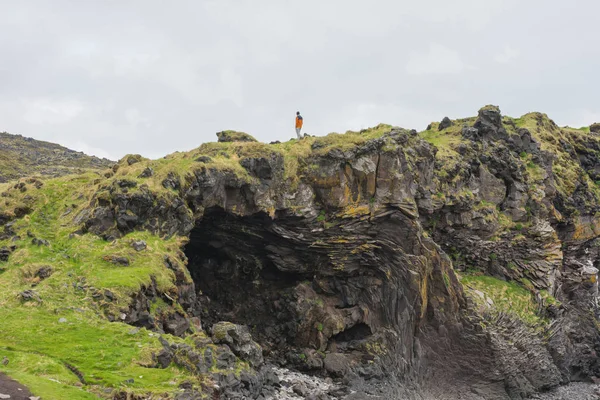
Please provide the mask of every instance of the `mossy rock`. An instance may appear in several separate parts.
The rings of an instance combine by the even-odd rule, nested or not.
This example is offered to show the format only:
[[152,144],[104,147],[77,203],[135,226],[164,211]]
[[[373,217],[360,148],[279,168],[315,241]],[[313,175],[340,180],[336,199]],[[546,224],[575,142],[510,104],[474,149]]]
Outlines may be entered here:
[[216,134],[218,138],[218,142],[258,142],[255,138],[248,134],[247,133],[230,130],[218,132]]
[[589,130],[590,132],[600,134],[600,123],[594,123],[590,125]]
[[480,109],[479,112],[481,115],[481,112],[488,111],[493,111],[498,113],[499,114],[501,113],[500,109],[498,106],[492,105],[486,105]]

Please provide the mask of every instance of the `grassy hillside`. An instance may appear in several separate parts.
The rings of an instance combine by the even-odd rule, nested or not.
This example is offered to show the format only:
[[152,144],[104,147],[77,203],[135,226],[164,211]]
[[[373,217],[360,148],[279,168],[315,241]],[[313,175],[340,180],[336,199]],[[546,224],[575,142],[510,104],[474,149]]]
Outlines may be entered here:
[[5,182],[22,177],[37,174],[56,177],[71,173],[80,173],[90,169],[99,169],[106,168],[112,164],[111,160],[102,159],[71,150],[57,144],[46,142],[24,137],[20,135],[14,135],[4,132],[0,132],[0,182]]

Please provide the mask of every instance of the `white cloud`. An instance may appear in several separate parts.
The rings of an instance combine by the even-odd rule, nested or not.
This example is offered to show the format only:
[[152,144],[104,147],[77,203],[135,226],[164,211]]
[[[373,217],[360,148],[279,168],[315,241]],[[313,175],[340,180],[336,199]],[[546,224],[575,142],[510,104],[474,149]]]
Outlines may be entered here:
[[67,146],[73,150],[80,151],[88,155],[92,155],[101,158],[106,158],[115,161],[119,159],[116,154],[111,154],[102,149],[88,145],[87,143],[80,141],[76,141],[71,143]]
[[396,125],[408,129],[412,129],[423,130],[428,122],[439,119],[439,115],[432,111],[426,110],[421,110],[400,104],[390,103],[381,104],[369,103],[363,103],[346,108],[323,125],[331,127],[325,131],[333,131],[344,132],[348,130],[359,130],[375,126],[381,123]]
[[39,125],[44,124],[63,124],[69,122],[80,114],[84,108],[82,104],[75,100],[68,100],[44,98],[28,99],[22,101],[25,111],[24,110],[23,118],[26,122]]
[[568,125],[575,128],[579,128],[591,125],[593,123],[600,122],[600,111],[582,110],[577,112],[577,116],[569,120],[572,121],[566,125]]
[[146,128],[150,126],[150,120],[146,117],[141,114],[140,110],[134,108],[130,108],[125,111],[125,117],[127,121],[132,127],[136,127],[140,125]]
[[87,2],[30,0],[26,2],[7,1],[1,12],[8,17],[0,27],[0,47],[0,129],[83,149],[82,140],[96,154],[99,148],[117,158],[132,152],[155,157],[215,140],[215,132],[225,129],[245,130],[266,142],[292,137],[295,110],[303,111],[307,133],[318,134],[370,126],[382,122],[420,129],[443,116],[472,116],[482,104],[493,103],[518,115],[533,109],[548,113],[554,120],[587,124],[600,118],[579,114],[577,110],[600,110],[600,101],[593,83],[600,58],[593,50],[600,28],[593,19],[600,11],[600,2],[585,0],[580,8],[564,8],[558,0],[549,0],[542,8],[535,2],[465,0],[379,1],[338,0],[293,2],[276,0],[181,0],[166,9],[160,0],[137,2]]
[[513,48],[508,45],[505,45],[503,51],[499,53],[494,56],[494,60],[499,63],[506,64],[507,64],[518,58],[519,54],[521,53],[517,50]]
[[430,43],[428,51],[424,53],[416,52],[410,52],[409,60],[406,66],[406,70],[409,74],[416,75],[441,74],[456,74],[461,72],[468,67],[463,62],[457,52],[444,46],[434,43]]

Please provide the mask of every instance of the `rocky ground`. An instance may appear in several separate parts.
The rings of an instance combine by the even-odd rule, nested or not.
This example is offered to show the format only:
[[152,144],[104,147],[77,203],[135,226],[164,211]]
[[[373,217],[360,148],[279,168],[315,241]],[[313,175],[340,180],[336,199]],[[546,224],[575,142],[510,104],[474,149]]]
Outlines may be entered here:
[[596,400],[600,399],[600,387],[595,384],[581,383],[575,382],[568,385],[560,387],[550,392],[540,394],[536,394],[531,397],[531,399],[540,400]]
[[35,396],[33,396],[31,392],[24,386],[15,381],[4,374],[0,372],[0,399],[7,400],[39,400],[42,398]]
[[102,169],[110,167],[113,163],[112,161],[91,156],[72,150],[56,144],[37,140],[19,135],[14,135],[4,132],[0,132],[0,183],[36,174],[50,177],[54,177],[81,172],[92,169]]

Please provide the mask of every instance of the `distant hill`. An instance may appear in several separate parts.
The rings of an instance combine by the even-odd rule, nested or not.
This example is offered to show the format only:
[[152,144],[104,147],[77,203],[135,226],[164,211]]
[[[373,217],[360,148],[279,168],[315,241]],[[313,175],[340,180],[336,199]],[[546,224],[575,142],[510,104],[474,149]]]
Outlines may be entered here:
[[55,177],[73,173],[79,173],[89,169],[103,169],[111,166],[114,162],[107,159],[91,156],[69,149],[57,144],[11,134],[4,132],[0,132],[0,182],[5,182],[26,176],[38,174]]

